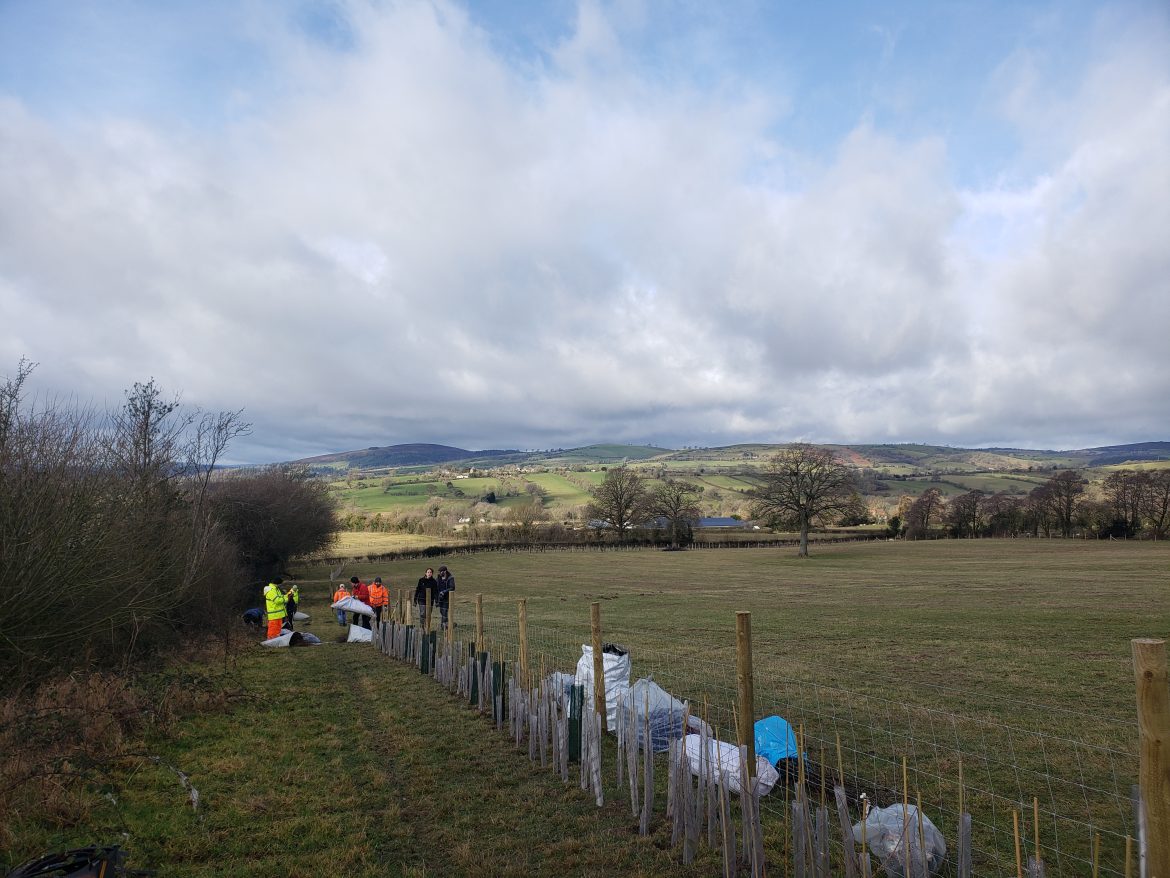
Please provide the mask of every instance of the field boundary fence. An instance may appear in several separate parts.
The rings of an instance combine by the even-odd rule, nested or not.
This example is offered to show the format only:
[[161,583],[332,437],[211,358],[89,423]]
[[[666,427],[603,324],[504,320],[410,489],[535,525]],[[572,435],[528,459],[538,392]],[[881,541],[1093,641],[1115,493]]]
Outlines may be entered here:
[[[749,614],[729,612],[725,644],[706,650],[684,643],[643,649],[636,634],[622,633],[630,679],[650,679],[672,696],[665,753],[652,746],[664,719],[629,704],[613,693],[622,687],[601,665],[607,651],[598,602],[579,626],[533,616],[527,603],[452,603],[450,627],[438,631],[437,613],[417,618],[404,591],[386,623],[375,627],[374,644],[383,653],[413,664],[491,720],[490,727],[507,733],[530,758],[603,802],[626,798],[642,834],[664,833],[685,864],[709,847],[726,874],[783,875],[797,878],[971,876],[1114,876],[1154,878],[1170,875],[1170,753],[1170,703],[1164,641],[1132,641],[1137,709],[1131,719],[1101,716],[1081,705],[1053,706],[964,691],[941,684],[924,687],[917,701],[892,697],[876,679],[846,688],[783,673],[774,662],[753,667]],[[768,769],[751,757],[759,720],[776,715],[789,724],[799,757],[778,761],[770,791],[763,790]],[[739,778],[722,763],[724,751],[738,753]],[[945,854],[932,839],[932,825],[945,841]],[[900,820],[901,830],[891,831],[891,813]]]
[[[367,562],[390,562],[487,553],[529,553],[562,552],[566,553],[593,552],[601,553],[659,551],[669,545],[669,541],[632,540],[626,543],[608,542],[512,542],[468,543],[430,546],[420,549],[399,550],[380,553],[358,553],[342,556],[324,556],[311,558],[312,563],[327,565],[339,565],[357,560]],[[784,538],[775,539],[729,540],[696,540],[686,545],[688,550],[788,548],[800,545],[799,538]],[[862,542],[886,541],[888,537],[878,534],[852,534],[836,536],[816,536],[816,545]]]

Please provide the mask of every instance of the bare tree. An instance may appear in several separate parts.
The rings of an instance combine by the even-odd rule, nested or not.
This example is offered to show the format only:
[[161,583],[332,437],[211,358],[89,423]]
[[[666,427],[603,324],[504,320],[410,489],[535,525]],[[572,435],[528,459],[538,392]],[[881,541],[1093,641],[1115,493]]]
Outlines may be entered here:
[[1146,501],[1145,516],[1149,523],[1155,537],[1164,537],[1170,524],[1170,469],[1162,469],[1151,474]]
[[619,541],[625,541],[633,527],[644,522],[647,518],[646,502],[647,496],[645,481],[639,474],[623,465],[609,469],[602,484],[593,491],[593,498],[586,508],[586,515],[590,518],[603,522],[603,526],[617,534]]
[[667,520],[673,548],[679,548],[681,540],[688,532],[693,524],[701,517],[701,510],[697,502],[701,490],[691,485],[668,478],[659,486],[652,491],[648,499],[648,509],[650,516],[663,518]]
[[912,539],[924,538],[929,536],[931,525],[936,518],[941,518],[945,505],[945,501],[940,491],[934,488],[929,488],[911,503],[906,514],[906,528],[907,536]]
[[948,508],[948,519],[957,537],[977,537],[981,528],[984,497],[984,491],[974,490],[953,498],[950,502]]
[[1049,490],[1050,504],[1063,537],[1071,537],[1076,513],[1076,507],[1085,490],[1085,480],[1076,470],[1065,470],[1052,477],[1045,485]]
[[795,444],[772,457],[763,474],[764,484],[754,492],[753,516],[763,519],[773,526],[796,526],[800,532],[799,557],[808,557],[808,533],[811,526],[826,523],[849,508],[854,489],[852,473],[848,467],[836,460],[831,451],[806,444]]

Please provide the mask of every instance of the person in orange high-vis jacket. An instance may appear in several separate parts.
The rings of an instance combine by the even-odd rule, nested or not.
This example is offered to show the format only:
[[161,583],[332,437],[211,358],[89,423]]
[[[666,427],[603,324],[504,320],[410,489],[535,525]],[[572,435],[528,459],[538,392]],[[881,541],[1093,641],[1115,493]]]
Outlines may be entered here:
[[267,622],[267,638],[271,639],[280,636],[286,613],[286,598],[280,587],[284,580],[278,576],[263,589]]
[[[336,603],[351,596],[348,589],[344,583],[339,583],[337,590],[333,594],[332,602]],[[346,611],[338,609],[336,613],[338,624],[343,627],[346,625]]]
[[381,577],[375,577],[374,581],[369,587],[369,606],[375,611],[375,621],[381,623],[383,609],[389,602],[389,592],[382,584]]

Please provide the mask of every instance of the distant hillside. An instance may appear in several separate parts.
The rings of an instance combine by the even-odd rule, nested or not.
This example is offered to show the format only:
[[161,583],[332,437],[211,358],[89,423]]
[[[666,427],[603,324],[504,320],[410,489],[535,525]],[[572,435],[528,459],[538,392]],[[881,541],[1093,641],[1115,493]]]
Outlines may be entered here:
[[[604,465],[658,461],[692,468],[706,463],[725,466],[759,466],[784,445],[755,443],[697,449],[674,450],[650,446],[615,444],[596,444],[578,448],[529,452],[514,450],[472,450],[436,444],[402,444],[316,456],[295,462],[317,468],[365,470],[390,467],[427,467],[449,463],[488,469],[495,466],[532,464],[549,466]],[[841,459],[860,469],[873,469],[887,474],[1001,472],[1097,467],[1147,461],[1170,460],[1170,442],[1151,442],[1066,451],[996,448],[974,449],[916,444],[828,445]]]
[[312,467],[319,467],[339,464],[347,468],[368,469],[383,467],[426,466],[469,459],[486,460],[512,455],[517,452],[497,451],[474,451],[443,445],[418,443],[366,448],[362,450],[335,453],[302,459],[295,462]]
[[1145,461],[1170,460],[1170,442],[1148,442],[1127,445],[1103,447],[1088,449],[1084,453],[1091,455],[1089,466],[1102,466]]

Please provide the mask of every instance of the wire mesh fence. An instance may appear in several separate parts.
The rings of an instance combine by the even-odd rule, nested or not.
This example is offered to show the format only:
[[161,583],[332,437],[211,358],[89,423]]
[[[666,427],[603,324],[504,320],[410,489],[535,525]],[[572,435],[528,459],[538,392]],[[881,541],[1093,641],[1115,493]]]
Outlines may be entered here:
[[[786,764],[784,777],[758,804],[764,856],[774,874],[802,876],[803,838],[794,831],[794,798],[803,797],[813,809],[833,807],[835,785],[842,787],[849,819],[857,823],[865,809],[914,804],[947,839],[948,855],[936,875],[961,875],[954,842],[960,835],[961,815],[969,813],[971,874],[985,875],[1127,876],[1142,874],[1135,813],[1139,738],[1136,720],[1101,715],[1080,705],[1047,705],[941,685],[918,684],[913,701],[887,684],[898,669],[877,669],[853,688],[784,672],[782,657],[763,656],[754,673],[754,720],[776,714],[796,728],[803,758],[799,780]],[[664,639],[662,631],[626,620],[613,626],[632,662],[632,679],[648,677],[691,707],[718,739],[737,741],[735,642],[694,644]],[[483,609],[483,642],[494,657],[516,665],[524,647],[531,680],[519,680],[516,691],[527,691],[554,672],[573,675],[590,639],[589,619],[576,626],[561,619],[541,619],[538,607],[527,607],[524,639],[516,607],[497,602]],[[807,875],[837,874],[852,857],[842,832],[826,848],[826,860]],[[473,609],[465,602],[452,609],[462,648],[476,639]]]

